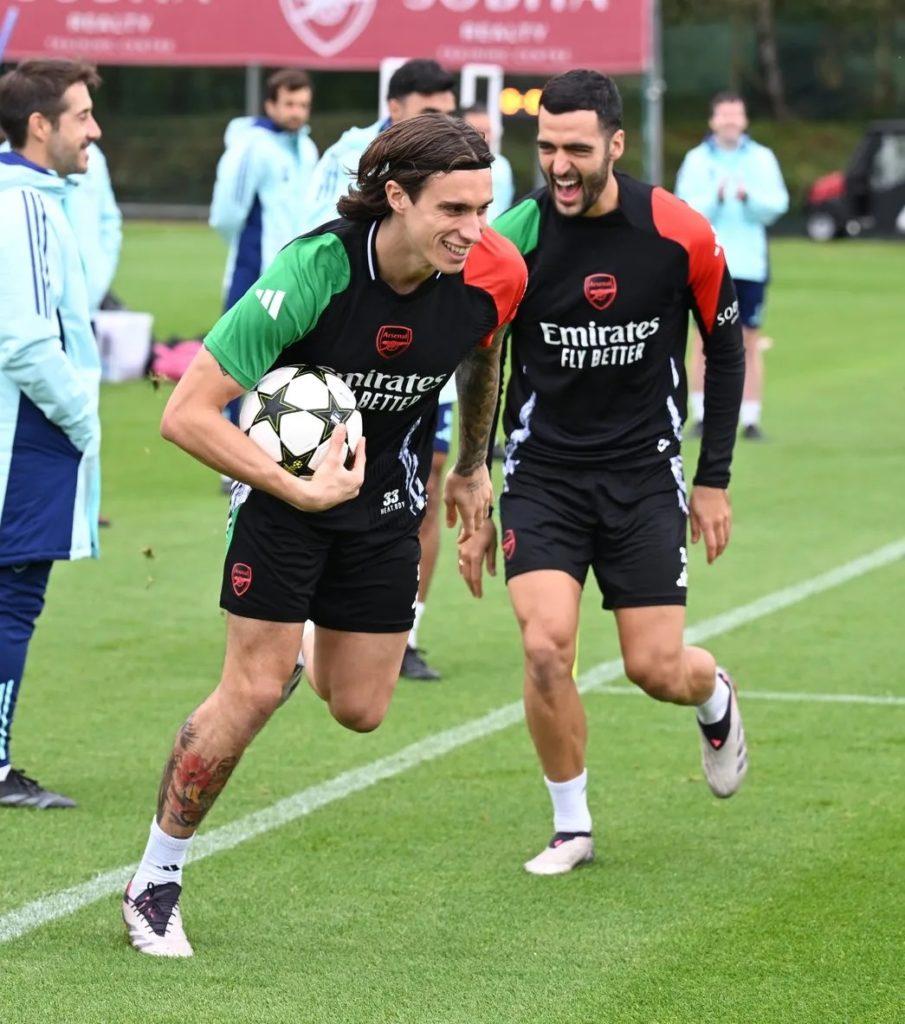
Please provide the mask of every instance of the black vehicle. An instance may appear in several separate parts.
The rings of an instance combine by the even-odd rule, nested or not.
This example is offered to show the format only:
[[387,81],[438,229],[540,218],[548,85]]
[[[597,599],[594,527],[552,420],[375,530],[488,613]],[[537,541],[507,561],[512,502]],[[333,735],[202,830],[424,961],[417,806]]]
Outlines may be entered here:
[[854,237],[864,234],[905,237],[905,120],[887,120],[870,123],[845,172],[837,171],[819,178],[810,188],[806,205],[806,229],[809,236],[816,241],[828,241],[837,237]]

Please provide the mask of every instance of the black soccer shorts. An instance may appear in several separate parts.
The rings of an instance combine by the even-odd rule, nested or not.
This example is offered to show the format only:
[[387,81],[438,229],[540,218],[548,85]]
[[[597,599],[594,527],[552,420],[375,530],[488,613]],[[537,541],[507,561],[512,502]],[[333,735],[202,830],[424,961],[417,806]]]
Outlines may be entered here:
[[607,609],[685,604],[687,595],[687,503],[680,461],[674,459],[652,466],[625,470],[557,471],[521,460],[507,477],[507,488],[501,495],[502,548],[507,582],[517,575],[538,570],[559,570],[569,574],[584,586],[589,567],[593,569]]
[[220,602],[221,607],[238,616],[275,622],[302,622],[309,619],[326,628],[350,632],[389,633],[409,631],[413,623],[420,556],[418,533],[420,518],[407,516],[396,525],[368,531],[352,531],[318,525],[316,514],[302,513],[267,493],[252,489],[241,503],[233,499]]

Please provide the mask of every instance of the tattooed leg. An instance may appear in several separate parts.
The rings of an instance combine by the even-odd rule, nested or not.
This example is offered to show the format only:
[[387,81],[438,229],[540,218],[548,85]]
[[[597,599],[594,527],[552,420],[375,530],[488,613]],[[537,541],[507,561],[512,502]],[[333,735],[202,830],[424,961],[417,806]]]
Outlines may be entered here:
[[197,735],[194,723],[194,716],[190,716],[181,729],[161,780],[157,811],[158,820],[168,833],[178,836],[193,834],[225,786],[239,760],[238,756],[207,756],[197,749]]

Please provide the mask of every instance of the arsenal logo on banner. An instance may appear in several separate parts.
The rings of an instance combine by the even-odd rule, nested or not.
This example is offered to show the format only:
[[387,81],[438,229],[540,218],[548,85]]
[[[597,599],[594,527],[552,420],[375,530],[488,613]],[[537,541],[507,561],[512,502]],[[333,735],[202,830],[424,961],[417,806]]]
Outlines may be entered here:
[[412,328],[404,326],[382,326],[378,331],[376,339],[376,345],[379,355],[387,359],[392,359],[406,351],[412,343],[413,337]]
[[287,20],[299,39],[322,57],[330,57],[342,51],[361,34],[368,24],[377,6],[377,0],[286,0],[280,0],[280,5]]
[[252,581],[252,571],[251,567],[243,563],[235,563],[231,570],[231,582],[233,590],[237,597],[243,596],[248,590]]
[[597,273],[586,276],[584,283],[584,295],[591,305],[598,310],[604,310],[612,304],[617,294],[617,283],[615,278],[612,274],[604,273]]
[[516,535],[514,529],[507,529],[502,536],[501,546],[504,556],[507,561],[511,560],[516,550]]

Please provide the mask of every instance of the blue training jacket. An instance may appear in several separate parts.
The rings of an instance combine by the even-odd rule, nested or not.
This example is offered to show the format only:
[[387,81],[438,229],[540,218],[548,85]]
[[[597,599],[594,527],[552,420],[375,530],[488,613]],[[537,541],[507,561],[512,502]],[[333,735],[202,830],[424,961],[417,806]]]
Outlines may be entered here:
[[106,159],[97,145],[92,143],[88,149],[88,171],[82,175],[71,175],[67,181],[72,187],[67,188],[64,200],[64,209],[73,228],[83,259],[86,277],[90,311],[96,312],[110,289],[117,269],[122,243],[122,215],[116,203]]
[[[110,289],[117,269],[122,243],[122,215],[116,203],[106,159],[97,144],[93,143],[88,146],[88,169],[86,173],[69,176],[63,202],[64,208],[75,233],[85,270],[90,310],[95,314]],[[5,141],[0,144],[0,152],[10,152],[9,143]]]
[[231,120],[225,135],[226,148],[218,163],[209,222],[230,246],[224,280],[225,307],[230,308],[260,276],[282,247],[305,230],[305,206],[308,183],[318,158],[318,152],[306,126],[296,133],[281,131],[270,119],[241,117]]
[[[733,278],[761,282],[767,281],[769,276],[766,228],[788,210],[789,198],[776,157],[771,150],[744,135],[735,149],[727,150],[717,146],[711,135],[687,153],[678,172],[675,194],[710,220],[724,249],[730,274]],[[735,196],[738,186],[743,186],[748,195],[743,201]],[[725,185],[723,201],[718,198],[721,184]]]
[[98,518],[100,498],[100,424],[98,414],[100,359],[91,326],[85,276],[76,239],[62,206],[67,183],[51,172],[12,152],[0,155],[0,447],[0,565],[17,565],[35,561],[98,557]]

